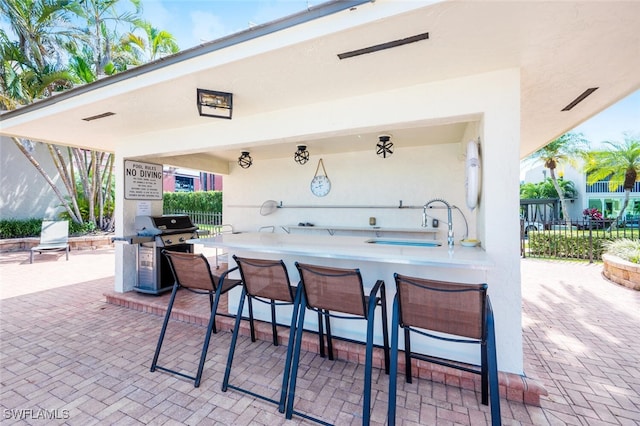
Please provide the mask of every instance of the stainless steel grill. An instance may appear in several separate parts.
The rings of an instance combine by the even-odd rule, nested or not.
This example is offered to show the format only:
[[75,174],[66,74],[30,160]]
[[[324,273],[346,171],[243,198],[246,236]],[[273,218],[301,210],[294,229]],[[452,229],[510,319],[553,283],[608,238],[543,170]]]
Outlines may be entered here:
[[167,260],[161,253],[163,249],[173,251],[193,253],[193,245],[186,242],[187,240],[198,238],[198,227],[193,224],[189,216],[185,215],[165,215],[161,216],[136,216],[135,221],[135,228],[138,236],[131,242],[138,242],[138,262],[137,266],[138,281],[134,289],[139,292],[149,294],[160,294],[171,290],[174,282],[173,276]]

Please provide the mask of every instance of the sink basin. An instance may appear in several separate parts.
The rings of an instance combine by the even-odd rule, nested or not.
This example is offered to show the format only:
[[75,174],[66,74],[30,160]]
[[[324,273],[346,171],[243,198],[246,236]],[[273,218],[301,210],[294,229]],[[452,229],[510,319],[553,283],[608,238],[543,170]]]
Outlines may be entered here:
[[366,243],[375,244],[386,245],[403,246],[426,247],[438,247],[442,245],[440,242],[436,241],[410,240],[384,239],[377,238],[367,240]]

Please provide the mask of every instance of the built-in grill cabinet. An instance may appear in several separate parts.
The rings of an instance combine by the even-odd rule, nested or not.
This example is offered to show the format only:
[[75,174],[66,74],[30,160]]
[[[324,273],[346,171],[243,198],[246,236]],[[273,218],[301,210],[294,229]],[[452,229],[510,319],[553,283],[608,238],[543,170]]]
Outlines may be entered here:
[[162,255],[162,250],[175,251],[189,253],[193,253],[193,245],[186,242],[190,239],[198,238],[197,227],[192,222],[188,215],[164,215],[162,216],[136,216],[135,221],[135,228],[138,233],[137,274],[137,283],[134,289],[138,292],[157,295],[171,290],[174,283],[173,275],[166,257]]

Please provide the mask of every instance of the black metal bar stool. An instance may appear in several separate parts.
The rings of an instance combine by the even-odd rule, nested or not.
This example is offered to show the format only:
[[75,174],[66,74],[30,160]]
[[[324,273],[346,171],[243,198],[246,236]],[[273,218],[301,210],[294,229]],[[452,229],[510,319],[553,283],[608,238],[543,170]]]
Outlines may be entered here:
[[[389,393],[388,425],[395,425],[396,402],[398,342],[400,328],[404,330],[406,372],[405,380],[411,384],[411,358],[418,359],[481,375],[482,404],[487,405],[490,396],[492,425],[501,425],[497,361],[493,313],[487,290],[487,284],[467,284],[410,277],[394,273],[397,290],[393,303],[391,349],[391,361]],[[477,344],[480,346],[481,365],[468,367],[448,360],[411,351],[411,333],[449,342]],[[447,334],[445,336],[433,332]]]
[[[287,394],[295,331],[301,296],[300,288],[291,285],[289,279],[286,266],[281,260],[267,260],[236,257],[234,254],[233,258],[236,262],[240,271],[243,285],[243,289],[238,308],[221,391],[226,392],[227,388],[234,389],[273,403],[278,404],[280,412],[284,413]],[[251,320],[253,318],[252,301],[270,304],[273,340],[273,345],[278,346],[277,335],[276,306],[292,305],[293,309],[282,382],[281,396],[277,401],[265,396],[240,387],[229,384],[230,375],[237,342],[241,317],[245,299],[248,299],[248,306]],[[250,320],[251,340],[255,342],[254,321]]]
[[[319,328],[322,327],[322,317],[327,325],[327,336],[330,355],[332,351],[331,336],[329,321],[330,317],[346,319],[367,320],[363,407],[363,425],[368,425],[370,421],[371,401],[371,381],[373,358],[373,345],[375,314],[375,308],[380,306],[382,311],[382,322],[383,342],[385,361],[385,372],[389,372],[389,351],[385,286],[384,281],[378,280],[373,287],[369,295],[365,295],[362,279],[359,269],[346,269],[303,264],[296,262],[295,264],[300,274],[301,281],[300,285],[303,289],[301,305],[319,314]],[[293,410],[298,367],[300,355],[305,309],[301,309],[296,332],[294,356],[292,362],[291,381],[287,403],[286,418],[291,420],[293,413],[320,423],[327,424],[323,421]]]
[[[209,263],[204,255],[163,250],[162,254],[167,258],[175,280],[171,296],[168,305],[163,324],[150,370],[152,373],[157,369],[184,377],[193,380],[195,387],[199,387],[211,335],[216,332],[215,319],[220,296],[240,284],[241,280],[233,279],[227,279],[227,274],[237,268],[226,271],[218,278],[212,274]],[[169,368],[158,365],[158,360],[173,306],[179,288],[183,288],[196,293],[209,295],[211,313],[196,375],[192,376]],[[232,316],[228,314],[218,314],[221,315]]]

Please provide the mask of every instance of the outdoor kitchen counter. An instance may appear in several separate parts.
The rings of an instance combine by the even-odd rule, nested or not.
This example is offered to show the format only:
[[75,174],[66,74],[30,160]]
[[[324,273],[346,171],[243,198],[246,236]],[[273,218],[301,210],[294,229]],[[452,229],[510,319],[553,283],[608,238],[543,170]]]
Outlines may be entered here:
[[[276,254],[289,256],[299,256],[350,261],[380,262],[385,264],[408,265],[485,270],[491,267],[493,263],[485,251],[478,247],[464,247],[458,244],[450,250],[445,243],[438,247],[423,247],[366,243],[371,237],[285,234],[277,233],[239,233],[237,234],[224,234],[214,237],[191,240],[187,242],[204,245],[206,247],[227,249],[232,252],[250,252]],[[414,242],[422,240],[406,240]]]
[[[448,281],[474,283],[486,282],[488,273],[494,264],[487,253],[481,248],[456,245],[450,251],[445,242],[441,247],[422,247],[372,244],[367,242],[371,237],[291,234],[275,233],[239,233],[235,234],[223,234],[215,237],[189,240],[188,242],[210,248],[223,249],[229,256],[229,267],[236,266],[231,255],[284,261],[292,284],[297,284],[299,280],[298,272],[295,267],[295,262],[344,268],[360,268],[366,294],[378,280],[385,280],[386,298],[390,323],[395,287],[394,273]],[[433,340],[417,336],[411,342],[414,351],[458,360],[464,362],[479,364],[477,348],[458,343],[438,344],[434,345]],[[332,317],[332,334],[362,342],[366,341],[366,325],[355,326],[353,321]],[[254,304],[254,315],[258,320],[271,321],[268,305]],[[229,313],[236,313],[240,296],[240,289],[233,289],[229,294]],[[317,315],[306,315],[304,329],[317,330]],[[377,345],[382,343],[379,318],[375,321],[374,341]],[[288,324],[290,312],[281,314],[288,307],[282,307],[278,312],[278,323]],[[399,340],[400,349],[405,348],[402,333]],[[239,278],[238,270],[229,276]],[[434,242],[432,240],[411,240],[410,241]],[[376,318],[381,314],[377,309]]]

